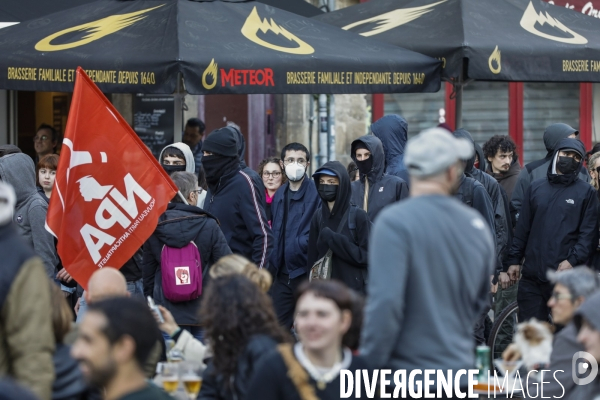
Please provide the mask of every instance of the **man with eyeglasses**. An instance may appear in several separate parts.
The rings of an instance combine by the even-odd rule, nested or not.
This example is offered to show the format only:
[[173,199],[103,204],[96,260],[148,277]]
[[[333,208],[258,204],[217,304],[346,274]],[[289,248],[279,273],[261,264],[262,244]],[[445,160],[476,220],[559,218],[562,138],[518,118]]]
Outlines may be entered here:
[[[567,138],[559,142],[548,168],[546,178],[534,181],[526,191],[511,248],[505,264],[509,278],[514,282],[520,279],[517,296],[519,307],[519,321],[525,321],[533,317],[543,321],[547,320],[549,311],[547,304],[552,293],[552,285],[546,277],[546,270],[562,271],[587,263],[597,245],[598,221],[598,200],[594,188],[579,178],[585,149],[583,144],[579,140]],[[524,256],[524,264],[520,265]]]
[[293,314],[295,306],[294,295],[297,288],[307,277],[307,265],[308,239],[311,220],[320,204],[320,200],[314,182],[306,177],[306,172],[310,162],[310,153],[306,147],[299,143],[290,143],[283,148],[281,155],[281,166],[289,180],[277,190],[272,202],[272,227],[274,239],[274,245],[271,257],[271,272],[274,278],[271,294],[276,312],[280,323],[286,328],[290,328],[293,323]]
[[397,176],[385,174],[385,157],[382,143],[380,139],[373,135],[367,135],[359,138],[352,142],[351,147],[351,156],[358,168],[360,179],[351,183],[352,191],[351,202],[367,212],[370,221],[373,222],[378,214],[385,206],[408,197],[409,193],[407,182]]
[[[555,285],[547,305],[551,309],[553,324],[564,327],[554,337],[552,351],[549,364],[549,372],[545,372],[545,376],[552,376],[555,378],[544,380],[543,391],[545,398],[560,398],[565,394],[571,395],[576,386],[572,378],[573,355],[580,351],[585,351],[584,346],[577,341],[577,329],[573,321],[574,316],[583,303],[600,288],[600,280],[597,273],[584,266],[580,266],[570,270],[558,273],[550,270],[547,278]],[[508,362],[513,362],[518,360],[522,357],[516,344],[511,344],[503,354],[503,359]],[[531,394],[538,392],[539,383],[531,381],[529,390]]]
[[56,148],[58,144],[58,133],[55,128],[51,126],[46,124],[42,124],[38,129],[33,139],[35,152],[36,152],[35,163],[37,166],[37,163],[43,156],[56,153]]

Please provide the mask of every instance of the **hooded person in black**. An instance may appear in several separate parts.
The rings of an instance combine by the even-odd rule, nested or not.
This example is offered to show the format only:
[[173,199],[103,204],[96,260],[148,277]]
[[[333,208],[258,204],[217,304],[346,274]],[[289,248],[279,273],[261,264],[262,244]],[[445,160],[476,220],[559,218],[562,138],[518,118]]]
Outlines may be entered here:
[[331,279],[338,279],[352,289],[364,294],[367,277],[368,255],[368,241],[370,229],[370,223],[366,212],[350,204],[351,191],[349,176],[344,166],[339,161],[330,161],[317,170],[313,175],[318,192],[322,200],[321,208],[317,210],[312,219],[309,233],[307,265],[309,269],[331,249],[333,253]]
[[212,131],[205,140],[203,146],[204,155],[202,161],[208,187],[208,191],[204,205],[204,209],[216,217],[220,222],[222,231],[233,253],[239,254],[251,260],[260,268],[267,268],[273,245],[272,233],[267,221],[264,204],[264,191],[258,191],[251,176],[241,169],[238,151],[238,137],[235,129],[230,126]]
[[[369,220],[374,221],[378,213],[386,206],[409,196],[408,184],[402,179],[396,176],[384,174],[385,164],[385,157],[381,141],[375,135],[366,135],[353,141],[351,147],[351,155],[359,170],[360,179],[351,183],[352,192],[351,203],[368,212]],[[357,151],[361,149],[365,150],[361,154],[361,160],[358,159]]]
[[[564,270],[586,263],[592,254],[597,244],[598,220],[598,199],[592,186],[579,178],[585,154],[585,147],[579,140],[566,138],[559,143],[548,166],[546,178],[534,181],[526,191],[515,234],[507,261],[509,266],[508,273],[512,280],[519,280],[519,269],[521,269],[521,276],[518,289],[519,321],[525,321],[532,317],[542,321],[547,320],[549,311],[547,303],[552,293],[552,285],[547,278],[547,270]],[[518,264],[525,258],[522,268]]]
[[[566,124],[562,123],[555,123],[547,127],[544,132],[543,139],[547,152],[548,152],[545,158],[528,163],[524,166],[519,175],[511,199],[511,212],[514,217],[513,220],[518,220],[525,193],[527,189],[534,180],[545,178],[547,171],[557,146],[562,139],[569,138],[575,138],[580,134],[577,130]],[[579,174],[579,179],[589,183],[590,177],[584,167]]]
[[404,153],[407,141],[408,125],[406,120],[402,117],[398,115],[386,115],[371,125],[371,130],[373,134],[381,140],[385,156],[385,173],[389,175],[393,175],[403,179],[410,187],[409,177],[408,172],[404,163]]

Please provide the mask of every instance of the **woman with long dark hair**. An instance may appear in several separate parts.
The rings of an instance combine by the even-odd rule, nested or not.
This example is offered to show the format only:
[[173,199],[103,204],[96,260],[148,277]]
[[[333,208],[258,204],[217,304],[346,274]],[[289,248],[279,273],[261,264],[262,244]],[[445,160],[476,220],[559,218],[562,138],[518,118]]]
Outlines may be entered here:
[[245,398],[247,388],[257,362],[279,344],[287,342],[290,338],[279,325],[269,296],[261,291],[257,285],[242,275],[232,275],[214,279],[208,286],[199,312],[205,328],[205,337],[213,350],[213,357],[204,373],[202,389],[199,396],[199,400],[218,399],[228,400]]
[[[294,345],[280,345],[277,352],[273,352],[264,358],[257,367],[247,393],[246,399],[275,400],[327,400],[340,398],[340,373],[343,368],[353,371],[367,369],[366,361],[357,356],[353,356],[349,347],[356,344],[358,327],[352,324],[353,313],[357,312],[357,300],[351,291],[340,282],[333,280],[315,280],[299,286],[297,301],[295,327],[300,342]],[[366,397],[363,385],[360,394]]]

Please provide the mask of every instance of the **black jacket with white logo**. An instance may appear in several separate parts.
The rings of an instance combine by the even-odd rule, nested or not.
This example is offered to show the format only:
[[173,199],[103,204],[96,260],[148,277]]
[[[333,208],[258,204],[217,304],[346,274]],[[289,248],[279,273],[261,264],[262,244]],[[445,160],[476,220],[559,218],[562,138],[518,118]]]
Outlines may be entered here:
[[583,144],[575,139],[563,139],[556,148],[553,159],[548,168],[547,177],[534,181],[526,191],[509,256],[507,261],[509,265],[520,264],[522,258],[525,257],[522,272],[523,276],[547,282],[547,269],[556,270],[562,261],[567,260],[573,267],[587,263],[595,248],[598,228],[598,199],[595,191],[591,185],[578,178],[579,170],[572,174],[566,175],[556,175],[555,165],[559,149],[575,149],[583,155],[585,151]]

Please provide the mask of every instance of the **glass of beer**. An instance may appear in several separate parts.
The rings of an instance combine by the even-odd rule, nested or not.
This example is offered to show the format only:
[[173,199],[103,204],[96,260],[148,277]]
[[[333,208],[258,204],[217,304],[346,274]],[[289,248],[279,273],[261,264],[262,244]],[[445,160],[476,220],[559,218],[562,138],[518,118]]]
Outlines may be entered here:
[[182,381],[186,392],[188,395],[190,400],[195,400],[200,392],[202,383],[202,373],[204,368],[198,363],[189,362],[181,363],[180,370],[181,381]]
[[164,390],[171,395],[173,395],[176,393],[179,386],[179,380],[178,365],[173,363],[168,363],[162,362],[158,364],[157,368],[162,384]]

